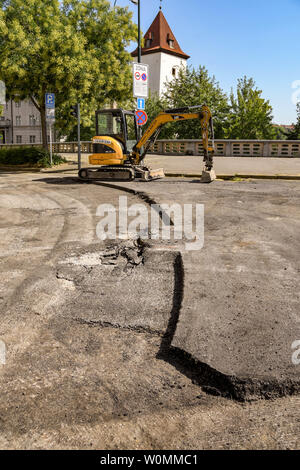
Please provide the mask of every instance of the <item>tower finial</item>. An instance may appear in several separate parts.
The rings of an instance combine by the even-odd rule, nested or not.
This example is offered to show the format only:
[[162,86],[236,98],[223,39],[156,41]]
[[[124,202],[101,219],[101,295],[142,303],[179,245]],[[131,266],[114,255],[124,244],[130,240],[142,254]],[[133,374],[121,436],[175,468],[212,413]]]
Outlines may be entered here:
[[162,10],[162,0],[160,0],[160,10]]

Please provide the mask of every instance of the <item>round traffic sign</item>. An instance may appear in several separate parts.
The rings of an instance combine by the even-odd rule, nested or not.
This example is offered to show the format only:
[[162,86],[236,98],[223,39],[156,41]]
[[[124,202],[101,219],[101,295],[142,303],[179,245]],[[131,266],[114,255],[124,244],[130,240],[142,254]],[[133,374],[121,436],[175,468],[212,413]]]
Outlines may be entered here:
[[135,78],[136,80],[140,80],[141,76],[139,72],[136,72],[135,74]]
[[146,73],[143,73],[141,77],[143,81],[146,81],[147,80],[147,76]]
[[148,117],[145,111],[141,110],[139,110],[135,112],[136,117],[138,126],[142,126],[145,125],[147,123]]

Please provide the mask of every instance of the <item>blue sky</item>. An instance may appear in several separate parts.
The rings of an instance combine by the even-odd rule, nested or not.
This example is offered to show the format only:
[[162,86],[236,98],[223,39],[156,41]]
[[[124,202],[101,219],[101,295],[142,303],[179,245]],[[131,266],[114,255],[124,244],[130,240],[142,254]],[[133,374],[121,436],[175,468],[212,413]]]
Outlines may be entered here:
[[[236,85],[237,79],[245,75],[254,78],[258,87],[263,90],[263,96],[271,102],[274,112],[274,123],[289,124],[296,121],[296,106],[292,101],[292,96],[296,94],[300,102],[300,0],[216,0],[209,2],[202,0],[163,0],[163,11],[182,49],[191,56],[189,64],[196,67],[200,64],[206,66],[210,74],[216,77],[224,91],[228,92]],[[158,11],[160,0],[141,0],[142,12],[142,29],[145,33]],[[137,7],[128,0],[117,0],[117,5],[127,6],[134,12],[134,19],[137,20]],[[297,82],[295,90],[292,87],[292,83]]]

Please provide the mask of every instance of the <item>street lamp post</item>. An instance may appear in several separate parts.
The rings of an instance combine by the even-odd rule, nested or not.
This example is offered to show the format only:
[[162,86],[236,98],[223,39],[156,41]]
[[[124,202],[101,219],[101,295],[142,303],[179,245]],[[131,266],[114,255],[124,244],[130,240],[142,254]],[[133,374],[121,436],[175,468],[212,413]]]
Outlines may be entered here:
[[[131,2],[132,3],[138,6],[138,63],[141,63],[141,13],[140,0],[130,0]],[[115,0],[114,3],[114,7],[116,6],[117,2],[117,0]]]
[[140,0],[130,0],[132,3],[138,6],[138,63],[141,63],[141,15]]

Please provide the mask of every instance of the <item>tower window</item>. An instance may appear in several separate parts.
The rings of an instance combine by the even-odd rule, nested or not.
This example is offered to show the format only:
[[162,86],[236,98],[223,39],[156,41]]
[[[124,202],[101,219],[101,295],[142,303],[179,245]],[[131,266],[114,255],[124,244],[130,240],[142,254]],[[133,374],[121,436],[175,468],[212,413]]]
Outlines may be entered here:
[[151,32],[150,31],[146,37],[146,48],[151,47],[153,40],[154,36],[155,35]]
[[177,67],[173,67],[172,70],[172,75],[175,79],[176,78],[178,74],[178,70]]
[[172,37],[168,32],[167,37],[167,42],[170,48],[174,49],[174,37]]

